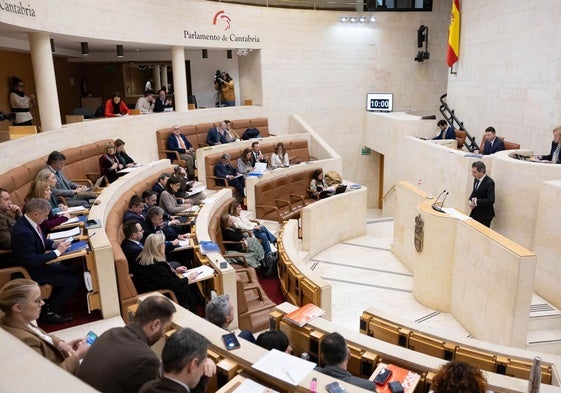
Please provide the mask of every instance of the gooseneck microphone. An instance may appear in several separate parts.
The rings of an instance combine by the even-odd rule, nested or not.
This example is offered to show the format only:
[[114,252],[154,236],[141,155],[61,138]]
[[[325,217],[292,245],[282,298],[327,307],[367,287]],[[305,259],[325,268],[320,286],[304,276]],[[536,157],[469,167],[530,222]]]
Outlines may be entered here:
[[447,194],[447,190],[443,190],[436,199],[431,206],[435,211],[444,212],[441,207],[444,201],[439,205],[439,201],[442,196],[442,195],[446,194],[444,198],[445,199]]

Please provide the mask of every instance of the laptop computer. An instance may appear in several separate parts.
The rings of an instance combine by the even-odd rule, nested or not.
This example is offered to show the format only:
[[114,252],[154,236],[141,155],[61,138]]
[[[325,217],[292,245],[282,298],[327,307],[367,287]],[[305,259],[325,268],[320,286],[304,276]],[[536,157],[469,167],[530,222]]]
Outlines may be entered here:
[[335,194],[340,194],[345,192],[347,188],[347,185],[338,185],[335,191]]
[[93,187],[87,191],[91,191],[93,192],[98,191],[102,188],[101,185],[105,178],[105,176],[100,176],[96,181]]

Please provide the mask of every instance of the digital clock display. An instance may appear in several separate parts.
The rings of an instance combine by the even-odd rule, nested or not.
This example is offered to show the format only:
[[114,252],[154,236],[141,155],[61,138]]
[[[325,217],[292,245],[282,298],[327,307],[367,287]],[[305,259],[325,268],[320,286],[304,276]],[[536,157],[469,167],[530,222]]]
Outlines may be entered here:
[[366,111],[376,111],[391,112],[393,109],[393,94],[389,93],[367,93]]

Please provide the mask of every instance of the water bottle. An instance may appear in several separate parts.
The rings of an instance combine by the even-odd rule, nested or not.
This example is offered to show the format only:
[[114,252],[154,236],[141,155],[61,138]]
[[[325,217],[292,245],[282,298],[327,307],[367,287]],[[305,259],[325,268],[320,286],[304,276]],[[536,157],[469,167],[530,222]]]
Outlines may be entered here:
[[541,358],[537,356],[534,359],[530,375],[528,387],[528,393],[539,393],[541,380]]

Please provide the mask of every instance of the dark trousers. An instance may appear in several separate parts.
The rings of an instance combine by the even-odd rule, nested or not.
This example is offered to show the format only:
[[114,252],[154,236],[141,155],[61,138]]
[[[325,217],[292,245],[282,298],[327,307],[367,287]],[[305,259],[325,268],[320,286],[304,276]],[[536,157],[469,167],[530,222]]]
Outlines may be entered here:
[[48,267],[48,269],[40,272],[29,272],[33,280],[37,282],[40,285],[49,284],[53,286],[53,291],[51,296],[48,300],[50,311],[60,314],[63,310],[66,303],[76,291],[79,285],[79,279],[70,267],[59,264],[53,264]]

